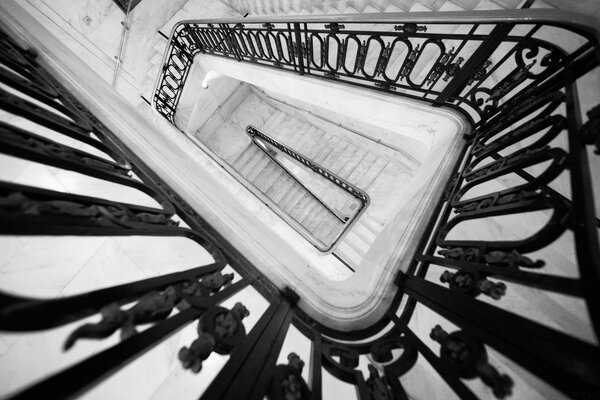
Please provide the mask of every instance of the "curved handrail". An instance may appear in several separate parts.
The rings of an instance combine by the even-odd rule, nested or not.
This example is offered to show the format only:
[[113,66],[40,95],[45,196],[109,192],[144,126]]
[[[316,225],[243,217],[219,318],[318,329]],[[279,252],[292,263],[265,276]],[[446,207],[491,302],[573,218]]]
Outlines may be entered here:
[[[355,14],[225,19],[203,19],[182,21],[173,27],[169,41],[169,46],[163,58],[163,70],[156,82],[152,105],[174,124],[174,115],[182,88],[195,55],[200,52],[223,56],[321,78],[337,80],[341,82],[431,102],[435,105],[445,105],[460,111],[475,125],[494,114],[500,104],[511,97],[510,92],[522,83],[531,86],[555,73],[559,68],[597,45],[600,34],[593,19],[582,15],[549,9],[534,9],[525,14],[516,10],[464,12]],[[587,41],[581,48],[569,51],[535,37],[535,31],[544,26],[566,29]],[[473,25],[469,33],[426,33],[427,24],[436,25]],[[492,65],[488,58],[501,43],[515,44],[509,56]],[[413,82],[413,68],[423,60],[428,71],[419,83]],[[438,48],[440,54],[433,63],[424,56],[425,47]],[[398,65],[401,56],[405,58],[395,76],[388,76],[387,68],[394,69],[393,58]],[[512,27],[534,25],[527,34],[512,33]],[[337,41],[335,54],[330,53],[329,37]],[[323,58],[337,58],[335,68],[324,62]],[[481,32],[481,25],[496,26],[490,33]],[[349,56],[349,41],[355,41],[356,52]],[[371,43],[380,43],[379,53],[371,52]],[[518,66],[500,74],[500,70],[511,69],[506,66],[516,60]],[[403,45],[408,49],[399,56],[393,53]],[[386,30],[367,29],[369,24],[385,27]],[[364,63],[370,61],[373,71],[367,74]],[[350,72],[344,63],[349,60],[355,64]],[[545,66],[544,74],[531,72],[537,68]],[[455,50],[453,43],[460,40],[461,44]],[[352,24],[352,29],[344,30],[346,24]],[[465,49],[473,46],[477,49],[471,52]],[[315,63],[315,55],[319,55],[319,64]],[[268,43],[271,38],[281,43]],[[312,24],[325,24],[321,28]],[[493,79],[502,81],[494,85]],[[413,41],[423,47],[413,46]],[[367,38],[360,43],[360,36]],[[356,30],[358,25],[365,30]],[[320,46],[320,51],[313,46]]]

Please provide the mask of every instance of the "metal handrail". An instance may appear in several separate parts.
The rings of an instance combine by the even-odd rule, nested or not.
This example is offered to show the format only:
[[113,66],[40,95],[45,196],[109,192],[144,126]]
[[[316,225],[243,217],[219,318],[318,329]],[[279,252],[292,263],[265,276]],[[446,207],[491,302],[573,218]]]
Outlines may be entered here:
[[[301,74],[427,101],[437,106],[444,105],[459,111],[475,126],[496,113],[499,105],[514,96],[513,89],[522,84],[531,87],[560,70],[561,66],[590,51],[600,36],[593,19],[576,14],[545,10],[528,10],[527,16],[515,11],[458,12],[436,13],[386,13],[382,15],[348,14],[332,16],[309,16],[182,21],[172,29],[169,47],[163,58],[164,67],[156,83],[152,106],[172,122],[182,88],[194,56],[200,52],[217,55]],[[571,52],[533,36],[543,25],[566,29],[584,39],[584,45]],[[472,25],[469,33],[427,33],[427,26]],[[501,60],[492,65],[489,58],[503,42],[513,46]],[[516,61],[517,66],[500,76],[498,85],[491,81],[503,68]],[[512,33],[515,25],[528,26],[527,33]],[[439,55],[430,59],[423,55],[427,47]],[[418,82],[420,75],[415,76],[416,65],[427,73]],[[482,25],[494,27],[491,32],[481,32]],[[533,73],[541,65],[543,72]],[[352,41],[356,50],[349,51]]]

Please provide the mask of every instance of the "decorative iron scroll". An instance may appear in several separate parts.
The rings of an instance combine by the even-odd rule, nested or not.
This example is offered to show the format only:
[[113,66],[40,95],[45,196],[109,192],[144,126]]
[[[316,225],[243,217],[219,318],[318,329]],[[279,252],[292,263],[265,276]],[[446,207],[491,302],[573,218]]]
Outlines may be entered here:
[[[81,323],[63,338],[65,347],[79,346],[79,340],[104,338],[120,330],[122,341],[10,395],[14,398],[70,398],[89,389],[186,325],[197,323],[197,336],[178,350],[179,363],[203,380],[202,364],[215,353],[227,356],[226,362],[201,395],[201,399],[321,399],[338,389],[338,382],[353,386],[360,400],[421,398],[435,394],[440,381],[460,399],[515,398],[528,395],[530,379],[542,393],[578,399],[600,394],[600,350],[597,339],[600,332],[600,255],[592,180],[595,176],[588,159],[598,147],[598,108],[581,103],[576,86],[589,74],[598,73],[598,48],[588,42],[576,51],[557,52],[553,44],[533,36],[542,26],[531,20],[525,38],[510,32],[514,23],[498,24],[488,36],[476,29],[486,21],[473,24],[469,34],[454,34],[455,50],[432,28],[435,23],[409,25],[399,21],[399,30],[355,31],[350,21],[316,28],[307,23],[181,24],[176,27],[154,101],[159,111],[171,120],[194,53],[202,51],[317,76],[333,72],[339,81],[358,80],[360,85],[386,84],[400,93],[407,89],[472,111],[473,131],[465,144],[420,240],[408,269],[397,274],[395,295],[381,320],[354,332],[338,330],[316,322],[303,311],[303,301],[289,288],[279,289],[246,260],[52,77],[36,60],[35,53],[20,48],[4,34],[0,34],[0,80],[12,89],[0,101],[5,111],[101,150],[115,162],[103,160],[4,122],[0,127],[0,152],[135,188],[155,198],[161,207],[147,207],[3,182],[0,186],[0,234],[59,235],[131,235],[188,237],[207,250],[213,260],[208,265],[67,297],[38,299],[0,291],[0,330],[12,332],[44,331],[99,314],[96,322]],[[521,309],[512,294],[520,293],[541,303],[555,294],[586,304],[580,308],[589,332],[537,320],[529,314],[530,304]],[[279,360],[292,323],[310,345],[310,361],[303,365],[300,348],[289,355],[287,366]],[[239,303],[227,307],[221,303],[243,292],[251,284],[269,303],[262,313]],[[426,48],[439,50],[439,56],[419,79],[413,75]],[[405,58],[398,58],[398,79],[388,83],[386,69],[393,63],[395,44],[406,46]],[[517,65],[491,87],[487,79],[509,58]],[[562,252],[568,243],[575,257],[559,274],[553,265],[567,259]],[[482,45],[461,64],[462,51],[471,39]],[[500,60],[492,54],[501,42],[515,44]],[[354,40],[355,66],[346,68],[348,48]],[[528,229],[501,238],[525,220]],[[21,92],[57,111],[51,111],[13,92]],[[175,225],[173,215],[180,215],[190,229]],[[245,325],[247,312],[256,319],[250,330]],[[450,77],[443,88],[437,89],[445,73]],[[224,269],[229,265],[235,271],[234,278]],[[528,212],[544,216],[528,219]]]
[[[564,29],[545,23],[518,22],[488,23],[484,21],[464,23],[445,22],[402,23],[401,19],[394,24],[367,20],[359,22],[340,20],[332,23],[296,22],[274,19],[269,22],[187,21],[175,26],[154,93],[155,109],[172,122],[182,88],[195,55],[200,53],[224,57],[305,75],[329,79],[449,106],[463,113],[473,124],[496,112],[500,104],[511,98],[519,91],[538,84],[578,57],[593,41],[592,36],[584,30],[572,26]],[[562,48],[538,36],[538,32],[553,28],[558,34],[576,35],[582,43],[568,48]]]

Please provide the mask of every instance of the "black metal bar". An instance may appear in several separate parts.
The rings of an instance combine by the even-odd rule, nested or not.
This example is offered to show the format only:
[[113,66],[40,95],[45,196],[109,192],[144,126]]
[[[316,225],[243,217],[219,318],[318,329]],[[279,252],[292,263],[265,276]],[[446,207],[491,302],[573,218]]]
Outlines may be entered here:
[[[256,369],[259,373],[256,378],[254,386],[251,391],[245,391],[236,393],[233,391],[230,400],[239,399],[244,393],[248,393],[247,399],[262,400],[265,396],[266,392],[273,375],[274,370],[276,366],[276,361],[279,355],[294,313],[292,307],[288,307],[287,311],[276,334],[274,334],[273,339],[268,340],[264,338],[259,342],[259,346],[255,348],[253,353],[256,357],[263,356],[263,363],[261,367]],[[250,371],[241,374],[251,378]],[[241,388],[246,390],[250,389],[246,386]],[[250,363],[246,363],[246,366],[250,366]]]
[[13,396],[10,400],[37,399],[44,397],[57,398],[66,398],[79,395],[110,375],[126,364],[134,360],[152,348],[185,325],[197,319],[206,308],[225,300],[240,290],[248,284],[246,280],[241,280],[218,293],[206,299],[202,304],[202,308],[192,308],[182,311],[163,322],[159,322],[154,326],[125,340],[118,344],[68,368]]
[[225,263],[221,262],[161,276],[72,296],[54,299],[25,298],[0,292],[0,329],[7,331],[27,331],[48,329],[70,323],[97,313],[101,307],[112,302],[119,304],[126,304],[138,297],[152,290],[159,290],[171,284],[183,281],[197,279],[201,276],[215,272],[223,268]]
[[581,296],[583,293],[583,284],[579,279],[575,279],[546,274],[528,272],[517,269],[509,269],[495,266],[491,266],[474,262],[461,261],[427,255],[417,256],[417,260],[455,269],[462,269],[475,272],[480,271],[510,282],[514,282],[523,285],[540,289],[573,296]]
[[322,336],[319,328],[314,326],[313,331],[314,336],[311,342],[310,374],[309,379],[309,383],[312,394],[312,400],[322,400],[322,359],[321,361],[322,353]]
[[294,45],[296,50],[299,73],[303,76],[305,72],[304,67],[304,50],[302,45],[302,41],[300,27],[300,23],[293,23],[294,27],[295,41]]
[[426,344],[422,342],[420,338],[407,326],[401,322],[397,317],[393,316],[393,319],[397,327],[406,337],[409,343],[417,348],[418,351],[443,378],[447,384],[451,387],[460,398],[464,400],[477,400],[478,398],[461,380],[456,371],[450,366],[441,361]]
[[434,102],[436,104],[443,104],[458,96],[471,77],[471,74],[490,57],[515,25],[511,24],[497,24],[486,39],[482,41],[476,52],[470,57],[461,70],[461,74],[454,77],[439,95]]
[[472,333],[489,345],[493,347],[568,395],[586,392],[596,392],[600,390],[600,366],[597,361],[600,357],[600,352],[597,347],[529,320],[525,318],[444,288],[420,278],[407,276],[404,281],[404,287],[407,294],[453,323]]
[[277,338],[282,328],[286,329],[291,321],[290,306],[288,300],[282,299],[277,302],[272,303],[259,320],[243,343],[239,346],[202,396],[201,399],[227,399],[236,400],[245,397],[254,386],[260,373],[264,355],[268,350],[273,340]]

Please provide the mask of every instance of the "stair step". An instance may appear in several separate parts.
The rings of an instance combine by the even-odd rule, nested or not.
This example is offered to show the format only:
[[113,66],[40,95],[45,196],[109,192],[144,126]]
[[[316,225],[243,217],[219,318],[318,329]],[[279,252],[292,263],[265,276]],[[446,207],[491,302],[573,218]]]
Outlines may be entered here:
[[278,110],[273,114],[273,116],[266,121],[262,128],[258,128],[269,134],[269,132],[273,131],[275,127],[276,127],[283,122],[286,117],[286,114]]
[[247,147],[242,151],[238,157],[232,164],[233,168],[239,171],[253,158],[253,154],[256,146],[252,143],[249,143]]
[[342,241],[338,246],[334,252],[343,260],[356,270],[362,261],[364,257],[357,252],[344,241]]
[[268,193],[271,188],[275,189],[276,191],[277,187],[273,188],[273,186],[282,185],[286,179],[288,174],[287,173],[283,168],[277,164],[276,163],[277,167],[274,170],[272,179],[269,179],[267,183],[265,184],[264,188],[263,193]]
[[446,1],[447,0],[420,0],[420,2],[428,8],[433,11],[439,11],[439,10],[443,5]]
[[390,4],[385,10],[384,12],[388,13],[395,12],[404,12],[404,10],[400,8],[393,4]]
[[290,177],[290,184],[285,191],[279,198],[277,202],[280,207],[285,210],[286,204],[290,202],[300,191],[300,186],[296,180],[292,177]]
[[267,196],[272,199],[275,203],[279,204],[280,200],[285,196],[296,182],[286,171],[282,176],[278,183],[271,186],[267,191]]
[[289,215],[293,217],[299,224],[304,217],[306,209],[310,207],[315,199],[308,191],[304,190],[301,195],[298,196],[290,202],[288,207],[289,211]]
[[287,114],[286,115],[286,119],[279,124],[277,128],[277,132],[274,132],[274,136],[276,136],[276,138],[284,143],[289,143],[291,138],[302,133],[304,128],[304,122],[297,119]]
[[308,229],[308,223],[312,216],[313,218],[320,208],[324,208],[322,204],[313,196],[312,196],[307,200],[305,205],[301,211],[297,216],[298,220],[304,227]]
[[331,155],[331,153],[336,147],[339,143],[341,141],[339,137],[331,136],[327,142],[323,143],[323,147],[320,149],[318,151],[312,159],[315,162],[323,166],[325,166],[322,161]]
[[301,126],[299,127],[287,137],[287,143],[289,143],[291,147],[297,148],[299,143],[303,143],[308,140],[310,140],[310,133],[314,127],[310,124],[306,122],[302,122]]
[[262,192],[265,193],[268,187],[269,187],[275,182],[282,172],[282,168],[276,163],[272,160],[270,160],[261,171],[257,175],[252,181],[252,184]]
[[273,162],[271,158],[259,149],[260,154],[257,158],[257,162],[253,163],[251,168],[245,170],[243,175],[251,182],[255,180],[256,178],[267,165],[271,162]]
[[276,109],[263,101],[253,93],[251,93],[230,113],[229,117],[233,123],[239,126],[253,125],[259,128],[263,126],[270,117],[275,113]]
[[385,168],[389,162],[388,160],[380,156],[371,167],[358,179],[357,186],[365,190],[369,188],[378,177]]
[[376,236],[380,233],[382,229],[382,225],[379,223],[374,219],[367,214],[363,214],[359,220],[364,227],[370,232]]
[[343,151],[338,154],[331,166],[330,170],[340,177],[344,176],[340,173],[347,165],[356,155],[359,150],[359,148],[351,142],[346,141],[346,145]]
[[343,241],[356,251],[359,254],[364,258],[369,249],[371,244],[364,241],[361,237],[357,235],[351,230],[345,237]]
[[318,214],[321,209],[324,209],[323,205],[315,198],[313,197],[310,205],[305,208],[301,215],[299,215],[300,223],[308,229],[310,225],[310,221],[314,219]]
[[376,7],[370,4],[369,3],[362,11],[362,13],[379,13],[383,11],[383,10]]
[[311,140],[311,136],[314,129],[314,126],[305,121],[300,128],[296,130],[296,131],[292,136],[288,136],[285,140],[286,145],[294,150],[299,151],[301,145],[306,142]]
[[344,154],[351,143],[341,138],[338,143],[328,155],[322,160],[321,165],[333,172],[337,174],[335,167],[342,164],[341,156]]
[[168,46],[168,40],[163,38],[162,36],[157,33],[158,40],[155,43],[152,48],[155,52],[161,54],[162,56],[165,52]]
[[280,207],[289,214],[293,210],[293,206],[298,202],[300,196],[303,196],[306,192],[305,188],[297,182],[296,181],[284,196],[279,202]]
[[416,2],[410,9],[409,12],[429,12],[432,10],[420,2]]
[[260,151],[254,143],[249,143],[248,148],[241,153],[239,158],[233,164],[240,174],[244,175],[257,163],[260,156],[258,154]]
[[310,158],[311,160],[315,161],[315,157],[319,150],[321,150],[322,146],[330,140],[331,135],[326,133],[318,128],[312,126],[312,128],[304,134],[305,139],[297,142],[294,146],[297,150],[299,152]]
[[324,216],[331,213],[323,207],[317,207],[310,213],[307,216],[302,222],[306,229],[312,233],[316,232],[317,227],[323,222]]
[[344,224],[340,221],[332,214],[328,211],[324,209],[325,212],[321,214],[319,218],[320,220],[316,226],[312,231],[316,237],[320,239],[323,243],[332,243],[338,235],[339,235],[343,228]]
[[357,147],[356,151],[352,156],[339,171],[339,176],[350,182],[349,178],[354,171],[357,166],[364,160],[368,153],[369,152],[359,147]]
[[163,55],[165,53],[159,52],[155,52],[150,60],[150,64],[154,66],[162,63]]
[[455,3],[454,3],[451,1],[445,1],[438,11],[442,12],[447,11],[464,11],[464,9]]
[[371,231],[362,221],[366,218],[368,218],[364,213],[356,222],[354,226],[352,227],[351,232],[361,239],[365,243],[371,245],[376,238],[377,234]]

